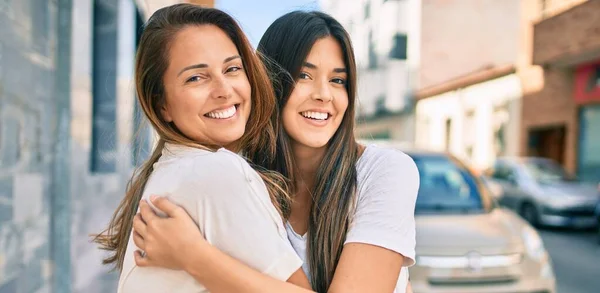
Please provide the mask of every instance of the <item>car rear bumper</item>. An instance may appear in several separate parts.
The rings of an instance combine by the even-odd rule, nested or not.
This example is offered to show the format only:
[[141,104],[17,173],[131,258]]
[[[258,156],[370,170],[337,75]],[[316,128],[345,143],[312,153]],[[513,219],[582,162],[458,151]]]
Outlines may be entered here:
[[574,216],[572,217],[559,215],[547,214],[542,214],[540,217],[540,223],[545,226],[562,227],[566,227],[579,228],[583,229],[596,227],[598,224],[598,219],[594,216]]

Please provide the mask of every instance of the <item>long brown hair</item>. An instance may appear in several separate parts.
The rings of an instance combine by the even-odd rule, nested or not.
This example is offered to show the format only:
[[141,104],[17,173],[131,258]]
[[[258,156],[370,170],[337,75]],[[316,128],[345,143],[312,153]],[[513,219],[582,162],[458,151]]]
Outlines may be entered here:
[[[287,14],[276,20],[267,30],[259,43],[258,50],[272,74],[273,83],[278,100],[278,108],[283,109],[290,96],[303,64],[316,41],[326,37],[333,37],[341,46],[347,71],[347,81],[346,86],[349,102],[342,123],[329,143],[324,158],[319,167],[315,179],[316,184],[312,190],[313,200],[309,217],[307,253],[311,276],[312,287],[318,292],[326,292],[330,284],[342,250],[356,199],[358,146],[354,136],[356,81],[356,65],[350,37],[338,21],[325,13],[315,12],[296,11]],[[282,123],[278,123],[277,128],[278,133],[276,161],[266,166],[279,172],[295,183],[298,176],[288,135],[284,131]]]
[[[163,76],[169,64],[169,47],[179,31],[189,26],[204,25],[214,25],[224,31],[238,48],[252,90],[251,99],[251,111],[245,132],[238,144],[240,151],[247,153],[249,160],[259,156],[262,163],[272,162],[275,152],[275,134],[272,115],[276,108],[276,101],[267,72],[262,63],[255,53],[241,29],[234,19],[222,11],[190,4],[177,4],[157,10],[145,24],[141,37],[136,57],[135,78],[138,101],[144,113],[159,136],[158,144],[150,157],[131,178],[126,193],[106,229],[101,233],[95,236],[94,241],[100,244],[101,248],[113,253],[102,261],[105,265],[114,263],[117,269],[122,269],[125,252],[132,228],[132,222],[135,215],[147,181],[153,170],[153,165],[160,157],[166,143],[172,143],[207,149],[211,147],[192,140],[181,133],[174,124],[165,122],[160,115],[160,110],[165,102]],[[289,197],[287,191],[287,181],[279,174],[260,167],[256,167],[267,186],[273,202],[278,210],[286,217],[289,213]]]

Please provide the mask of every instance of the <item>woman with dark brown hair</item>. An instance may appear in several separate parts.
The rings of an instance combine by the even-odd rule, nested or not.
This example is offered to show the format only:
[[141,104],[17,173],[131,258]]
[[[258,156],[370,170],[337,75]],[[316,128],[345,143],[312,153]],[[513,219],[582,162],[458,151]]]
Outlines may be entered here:
[[[262,38],[258,48],[271,72],[280,112],[277,127],[277,147],[275,161],[260,163],[265,168],[279,172],[290,179],[293,198],[290,215],[286,219],[287,234],[296,251],[304,261],[303,270],[309,277],[313,289],[319,292],[409,292],[407,267],[415,263],[415,226],[414,211],[419,183],[418,169],[412,159],[402,152],[370,145],[364,146],[357,143],[354,136],[354,119],[356,96],[356,65],[349,35],[337,21],[325,13],[296,11],[282,16],[269,27]],[[168,218],[157,218],[147,204],[142,203],[141,216],[134,219],[142,233],[139,247],[147,251],[147,257],[136,256],[136,262],[142,266],[165,266],[185,270],[202,282],[219,280],[223,286],[234,284],[247,284],[246,288],[240,292],[293,292],[293,286],[281,287],[282,282],[250,269],[241,262],[227,262],[226,253],[208,244],[179,207],[162,198],[153,201],[159,209],[166,212]]]
[[193,220],[195,229],[199,228],[208,242],[248,266],[277,280],[286,281],[305,287],[310,287],[301,268],[302,262],[289,243],[282,218],[289,214],[289,201],[286,182],[281,175],[247,163],[238,153],[247,154],[250,160],[259,155],[261,161],[268,162],[274,157],[276,143],[272,117],[277,105],[267,73],[237,23],[228,15],[221,11],[188,4],[178,4],[161,9],[154,13],[145,25],[136,58],[135,77],[138,100],[146,116],[159,136],[158,144],[150,158],[132,178],[126,193],[107,229],[95,237],[95,241],[112,254],[103,262],[114,264],[121,273],[117,292],[176,292],[241,291],[246,285],[223,287],[210,281],[199,283],[188,273],[166,268],[150,268],[137,266],[133,258],[138,248],[133,244],[143,241],[139,235],[144,232],[142,227],[136,227],[136,233],[131,233],[139,202],[153,194],[166,196],[181,207]]

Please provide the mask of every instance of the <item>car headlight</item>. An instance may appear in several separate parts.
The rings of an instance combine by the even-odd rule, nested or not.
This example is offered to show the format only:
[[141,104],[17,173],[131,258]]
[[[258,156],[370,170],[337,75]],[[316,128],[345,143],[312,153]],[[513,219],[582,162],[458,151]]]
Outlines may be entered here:
[[538,233],[531,226],[527,225],[522,229],[522,235],[523,239],[527,252],[528,256],[534,260],[541,261],[548,256],[542,240]]

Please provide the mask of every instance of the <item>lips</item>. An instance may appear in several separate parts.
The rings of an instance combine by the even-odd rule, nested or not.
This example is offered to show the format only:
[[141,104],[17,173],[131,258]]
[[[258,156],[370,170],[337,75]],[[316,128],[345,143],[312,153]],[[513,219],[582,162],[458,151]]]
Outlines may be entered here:
[[216,119],[227,119],[233,117],[237,112],[239,105],[240,104],[236,104],[229,107],[228,108],[215,110],[205,114],[204,116],[209,118]]

